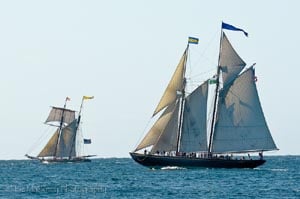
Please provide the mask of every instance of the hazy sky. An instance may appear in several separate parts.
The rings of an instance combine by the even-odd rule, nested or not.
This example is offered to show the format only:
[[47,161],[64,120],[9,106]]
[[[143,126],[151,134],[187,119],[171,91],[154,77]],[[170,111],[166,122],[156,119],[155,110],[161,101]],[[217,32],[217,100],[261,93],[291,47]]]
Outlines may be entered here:
[[193,71],[205,71],[199,79],[213,75],[217,63],[221,22],[223,21],[244,29],[249,33],[249,38],[238,32],[227,32],[228,37],[240,55],[249,66],[256,61],[257,85],[266,119],[276,144],[280,151],[268,154],[300,154],[300,134],[297,126],[300,122],[298,101],[300,97],[298,83],[300,68],[299,61],[300,1],[276,1],[272,0],[233,1],[205,1],[193,0],[189,1],[169,0],[159,1],[129,0],[125,1],[109,0],[105,1],[97,0],[82,1],[74,0],[65,1],[61,0],[44,1],[38,0],[18,1],[0,1],[0,63],[1,71],[0,86],[1,94],[0,129],[0,159],[23,159],[24,155],[45,132],[46,125],[43,124],[50,110],[50,106],[63,106],[65,97],[69,96],[72,100],[67,104],[68,108],[79,110],[82,95],[94,95],[95,99],[86,101],[83,112],[83,131],[86,136],[93,140],[87,151],[102,157],[129,157],[128,152],[132,150],[141,138],[153,112],[186,46],[188,36],[199,37],[199,45],[191,47],[191,60],[188,66]]

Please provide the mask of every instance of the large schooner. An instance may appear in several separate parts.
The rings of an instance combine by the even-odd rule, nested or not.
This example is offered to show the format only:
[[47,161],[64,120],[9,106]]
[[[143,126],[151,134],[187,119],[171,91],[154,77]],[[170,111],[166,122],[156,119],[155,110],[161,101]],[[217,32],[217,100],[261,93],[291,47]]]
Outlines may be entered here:
[[[146,135],[130,155],[137,162],[145,166],[152,168],[159,168],[167,166],[192,167],[221,168],[254,168],[265,163],[263,156],[264,151],[278,150],[277,149],[266,122],[260,102],[256,86],[256,80],[254,64],[246,69],[246,64],[236,52],[230,43],[223,29],[238,31],[242,31],[247,36],[248,34],[244,30],[222,22],[218,63],[217,70],[217,74],[205,81],[188,95],[186,93],[186,86],[187,82],[185,74],[189,48],[189,43],[198,43],[197,38],[189,38],[189,42],[171,79],[152,117],[159,117]],[[213,109],[212,114],[208,114],[208,99],[212,99]],[[214,86],[213,96],[209,97],[209,86]],[[260,155],[250,156],[253,153]]]
[[89,162],[92,160],[88,158],[95,155],[83,155],[79,153],[79,145],[84,144],[90,144],[92,140],[88,139],[81,139],[78,135],[80,129],[81,119],[81,113],[83,106],[83,102],[87,99],[93,99],[93,96],[83,96],[79,112],[78,117],[74,116],[76,111],[65,108],[68,100],[69,102],[70,98],[66,97],[63,109],[60,107],[52,107],[48,117],[45,122],[45,124],[56,127],[56,130],[46,145],[37,156],[33,156],[26,154],[25,156],[31,159],[35,159],[39,160],[44,163],[53,162]]

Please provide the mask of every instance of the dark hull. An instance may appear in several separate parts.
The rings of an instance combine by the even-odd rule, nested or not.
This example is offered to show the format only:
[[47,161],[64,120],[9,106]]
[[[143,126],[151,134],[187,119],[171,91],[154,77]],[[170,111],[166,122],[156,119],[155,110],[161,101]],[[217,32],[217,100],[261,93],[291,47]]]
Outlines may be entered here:
[[200,158],[180,156],[162,156],[146,154],[130,153],[131,157],[138,163],[144,166],[151,168],[160,168],[168,166],[175,166],[187,168],[195,168],[199,167],[210,168],[254,168],[259,166],[265,163],[265,160],[261,159],[262,160],[237,160],[233,159],[213,158]]
[[74,163],[87,162],[91,162],[91,160],[86,158],[75,158],[71,159],[38,159],[43,163]]
[[72,163],[87,162],[91,162],[91,159],[86,158],[88,157],[93,157],[92,155],[88,156],[75,157],[68,159],[70,158],[45,158],[30,156],[27,154],[25,156],[30,159],[37,160],[38,160],[43,163]]

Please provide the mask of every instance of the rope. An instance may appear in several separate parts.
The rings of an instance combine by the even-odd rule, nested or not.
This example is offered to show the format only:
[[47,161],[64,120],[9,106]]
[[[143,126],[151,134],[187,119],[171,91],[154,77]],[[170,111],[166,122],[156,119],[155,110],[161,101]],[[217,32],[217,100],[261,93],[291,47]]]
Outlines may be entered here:
[[52,126],[52,128],[49,126],[48,126],[41,135],[38,139],[38,140],[34,142],[32,146],[31,146],[27,152],[27,154],[29,154],[36,148],[40,145],[42,140],[45,140],[46,137],[49,137],[49,133],[53,131],[50,131],[54,128]]

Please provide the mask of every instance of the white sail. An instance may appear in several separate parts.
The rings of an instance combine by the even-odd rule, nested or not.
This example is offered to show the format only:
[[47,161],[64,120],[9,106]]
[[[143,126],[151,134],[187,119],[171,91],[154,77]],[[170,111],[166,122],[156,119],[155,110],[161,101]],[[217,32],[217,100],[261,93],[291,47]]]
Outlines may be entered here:
[[75,116],[75,111],[67,109],[56,107],[52,107],[52,108],[46,121],[44,122],[47,123],[52,122],[56,122],[60,123],[62,118],[62,113],[63,115],[63,123],[70,124],[73,120],[74,122]]
[[186,98],[183,116],[183,124],[180,143],[180,151],[184,152],[207,151],[207,128],[206,124],[207,120],[207,108],[208,86],[208,81],[207,81],[201,85],[196,89]]
[[237,77],[240,72],[242,71],[246,64],[245,63],[236,52],[230,43],[225,34],[224,32],[221,40],[220,59],[219,66],[221,67],[223,83],[224,85],[225,86]]
[[240,152],[270,150],[277,149],[266,123],[259,99],[255,82],[254,70],[252,66],[236,79],[232,84],[220,91],[218,108],[218,112],[213,139],[212,151],[217,153],[232,152]]
[[178,97],[178,91],[182,91],[182,90],[184,86],[184,82],[185,64],[187,55],[187,51],[186,49],[182,57],[181,58],[179,63],[167,87],[162,97],[153,114],[153,116],[155,115],[167,106],[175,102]]
[[162,133],[166,127],[169,122],[174,111],[175,105],[175,103],[173,103],[166,108],[162,114],[155,123],[137,147],[136,150],[137,151],[144,148],[151,146],[155,144]]
[[166,126],[161,133],[161,134],[159,137],[159,138],[153,147],[151,151],[152,153],[156,153],[158,151],[162,152],[164,151],[168,152],[177,150],[178,130],[179,103],[177,102],[174,109],[173,110],[169,121],[168,122]]

